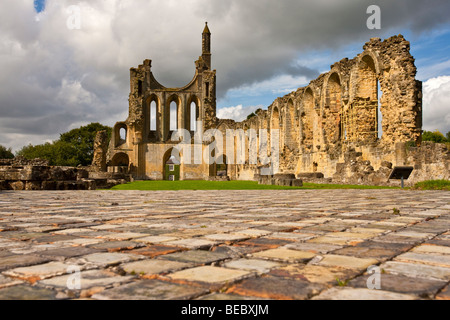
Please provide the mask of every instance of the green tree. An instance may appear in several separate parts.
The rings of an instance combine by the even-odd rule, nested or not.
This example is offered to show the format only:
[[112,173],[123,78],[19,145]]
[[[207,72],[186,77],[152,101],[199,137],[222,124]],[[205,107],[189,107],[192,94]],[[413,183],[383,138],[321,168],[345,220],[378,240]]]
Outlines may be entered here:
[[22,148],[17,154],[18,156],[22,156],[27,159],[32,159],[39,158],[48,160],[50,165],[57,166],[77,166],[79,165],[86,166],[91,164],[93,157],[93,146],[96,134],[99,131],[106,130],[110,138],[112,128],[96,123],[92,123],[90,124],[67,132],[60,135],[60,139],[52,142],[34,146],[31,144]]
[[[90,124],[67,132],[60,135],[60,141],[69,144],[64,146],[60,145],[61,150],[68,151],[69,146],[75,149],[71,150],[72,159],[78,164],[84,166],[90,165],[92,163],[93,155],[93,147],[95,138],[98,131],[106,130],[110,138],[112,129],[99,123],[92,123]],[[68,158],[64,159],[68,161]]]
[[11,148],[7,148],[1,145],[0,146],[0,159],[10,159],[14,158],[14,154],[12,152]]
[[440,132],[437,130],[433,132],[428,131],[424,131],[422,138],[423,141],[430,141],[438,143],[443,143],[447,142],[447,140],[445,136]]
[[446,136],[447,142],[450,142],[450,131],[448,132],[447,132]]

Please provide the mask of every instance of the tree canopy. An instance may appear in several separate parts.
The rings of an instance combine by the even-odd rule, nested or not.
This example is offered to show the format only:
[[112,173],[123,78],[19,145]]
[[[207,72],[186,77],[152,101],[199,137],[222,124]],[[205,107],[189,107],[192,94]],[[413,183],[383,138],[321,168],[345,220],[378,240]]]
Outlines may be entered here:
[[77,165],[87,166],[91,164],[93,157],[93,146],[96,134],[99,131],[106,130],[109,138],[111,135],[111,128],[97,123],[93,123],[67,132],[60,135],[60,139],[52,142],[34,146],[31,144],[22,148],[17,154],[18,156],[22,156],[27,159],[32,159],[39,158],[48,160],[50,165],[59,166],[79,166]]
[[445,137],[441,132],[440,132],[437,130],[433,132],[428,131],[424,131],[422,136],[422,140],[425,141],[430,141],[438,143],[443,143],[450,142],[450,133],[449,131]]
[[7,149],[7,148],[1,145],[0,146],[0,159],[10,159],[14,158],[14,154],[12,153],[12,149],[10,148]]

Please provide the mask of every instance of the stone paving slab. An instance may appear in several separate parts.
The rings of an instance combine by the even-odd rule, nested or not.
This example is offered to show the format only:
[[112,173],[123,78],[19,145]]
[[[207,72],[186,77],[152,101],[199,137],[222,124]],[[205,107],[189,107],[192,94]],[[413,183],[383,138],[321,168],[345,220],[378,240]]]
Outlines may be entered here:
[[332,288],[328,290],[323,292],[319,295],[313,298],[313,300],[419,300],[419,298],[415,296],[411,295],[395,293],[387,291],[377,290],[372,290],[365,288],[364,289],[358,288]]
[[93,295],[93,299],[106,300],[186,300],[193,299],[208,293],[208,290],[204,288],[183,285],[155,280],[141,280],[143,281],[136,282],[111,289]]
[[222,284],[229,284],[248,277],[252,275],[252,273],[248,271],[208,266],[201,266],[176,272],[169,275],[168,274],[168,278],[175,280],[182,280],[196,282],[200,282],[209,284],[213,285]]
[[0,289],[0,300],[56,300],[58,293],[55,291],[50,289],[32,286],[23,284],[25,285],[19,285]]
[[[383,299],[449,299],[450,269],[450,192],[441,191],[373,190],[275,190],[245,191],[112,191],[0,192],[0,299],[133,299],[202,299],[209,300],[272,299]],[[379,266],[382,290],[367,289],[370,266]],[[69,288],[67,284],[74,276],[80,276],[81,289]],[[394,214],[393,208],[399,208],[400,214]]]
[[278,277],[261,277],[259,278],[245,280],[241,283],[233,287],[226,292],[246,296],[252,296],[260,298],[283,300],[304,300],[310,298],[318,293],[326,287],[319,284],[312,284],[306,281],[289,279],[285,279]]
[[[440,281],[434,280],[413,278],[400,275],[384,274],[380,274],[380,290],[415,295],[421,298],[432,298],[446,285],[446,281]],[[362,288],[367,288],[367,282],[372,275],[364,275],[352,280],[348,284],[349,287]]]
[[153,260],[144,260],[123,264],[122,263],[121,267],[124,271],[130,274],[135,274],[139,275],[143,277],[148,277],[159,274],[175,272],[189,267],[193,267],[193,263],[186,263],[173,261],[152,259]]

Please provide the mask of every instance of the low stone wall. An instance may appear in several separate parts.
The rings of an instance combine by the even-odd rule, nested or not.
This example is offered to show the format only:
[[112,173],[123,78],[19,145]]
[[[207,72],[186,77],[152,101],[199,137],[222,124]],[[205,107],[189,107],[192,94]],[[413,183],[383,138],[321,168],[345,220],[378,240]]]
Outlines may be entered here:
[[0,160],[0,190],[14,190],[18,191],[27,190],[92,190],[99,188],[107,189],[119,184],[127,183],[131,180],[131,176],[124,174],[104,173],[90,172],[88,168],[84,168],[49,166],[47,161],[38,159],[30,161],[19,158],[10,160]]
[[408,145],[400,146],[405,149],[405,158],[404,165],[414,166],[414,169],[409,179],[409,183],[414,183],[427,180],[450,180],[450,151],[447,145],[441,143],[423,142],[420,147],[408,147]]
[[259,184],[268,185],[286,186],[295,187],[299,187],[303,186],[303,182],[301,179],[297,179],[294,174],[274,174],[276,175],[260,176],[259,175],[258,180]]

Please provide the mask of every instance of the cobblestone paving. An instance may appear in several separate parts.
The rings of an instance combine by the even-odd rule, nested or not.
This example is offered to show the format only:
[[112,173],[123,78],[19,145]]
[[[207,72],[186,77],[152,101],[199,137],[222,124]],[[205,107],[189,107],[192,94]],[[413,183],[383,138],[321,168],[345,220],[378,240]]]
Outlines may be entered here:
[[[313,190],[273,191],[202,191],[152,192],[130,191],[0,192],[0,299],[200,299],[204,300],[297,299],[449,299],[450,265],[450,192],[386,190]],[[380,290],[369,289],[367,284],[379,286]]]

